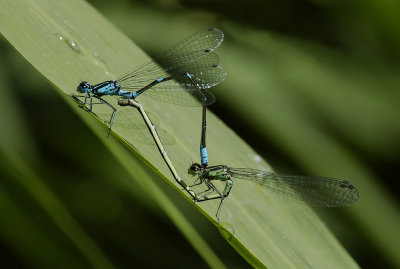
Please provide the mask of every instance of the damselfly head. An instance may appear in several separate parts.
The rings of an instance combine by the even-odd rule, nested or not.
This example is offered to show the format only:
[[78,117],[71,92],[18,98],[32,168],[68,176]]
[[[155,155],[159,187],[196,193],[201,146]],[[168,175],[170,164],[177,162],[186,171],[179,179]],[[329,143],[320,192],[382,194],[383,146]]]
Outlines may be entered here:
[[83,93],[87,92],[90,88],[90,84],[88,82],[84,81],[82,82],[78,85],[77,90],[78,92]]
[[194,175],[198,175],[201,170],[202,169],[200,164],[196,163],[194,163],[189,167],[188,172],[189,174]]

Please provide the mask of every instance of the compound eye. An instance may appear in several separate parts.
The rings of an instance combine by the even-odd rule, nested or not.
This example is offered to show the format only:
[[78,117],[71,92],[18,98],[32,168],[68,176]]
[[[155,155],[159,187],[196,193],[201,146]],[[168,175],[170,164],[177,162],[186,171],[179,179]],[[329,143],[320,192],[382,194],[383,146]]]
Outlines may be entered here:
[[196,163],[195,163],[191,165],[190,170],[195,171],[199,171],[200,169],[199,165]]
[[200,164],[196,163],[194,164],[196,171],[200,171],[201,169],[201,168]]
[[84,81],[80,83],[79,87],[86,88],[88,88],[88,84],[89,86],[88,82]]

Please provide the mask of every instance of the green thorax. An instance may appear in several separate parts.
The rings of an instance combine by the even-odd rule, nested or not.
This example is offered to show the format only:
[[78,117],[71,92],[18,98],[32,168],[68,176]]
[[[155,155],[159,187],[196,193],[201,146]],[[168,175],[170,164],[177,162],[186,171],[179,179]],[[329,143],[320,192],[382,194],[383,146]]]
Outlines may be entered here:
[[209,179],[210,180],[215,180],[226,181],[230,176],[229,172],[227,167],[223,167],[216,169],[212,169],[208,170],[206,174],[205,173],[205,177]]

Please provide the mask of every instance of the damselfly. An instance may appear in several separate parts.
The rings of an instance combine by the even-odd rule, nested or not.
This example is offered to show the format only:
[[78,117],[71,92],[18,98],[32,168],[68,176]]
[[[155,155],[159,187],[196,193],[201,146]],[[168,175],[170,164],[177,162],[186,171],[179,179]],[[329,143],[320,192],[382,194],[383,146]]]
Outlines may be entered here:
[[[193,163],[188,170],[189,174],[193,175],[198,177],[196,186],[204,182],[207,187],[206,193],[198,197],[200,201],[215,199],[221,199],[216,215],[218,219],[225,198],[228,197],[233,185],[233,179],[241,179],[251,181],[266,188],[274,193],[288,198],[294,200],[302,201],[312,206],[321,207],[338,207],[350,205],[359,199],[359,193],[355,186],[350,183],[349,181],[331,178],[303,176],[285,175],[248,168],[232,168],[225,165],[219,165],[207,167],[207,168],[197,163]],[[211,181],[225,181],[225,186],[223,191],[218,190]]]
[[87,104],[89,99],[89,111],[92,111],[93,101],[93,97],[113,110],[109,123],[111,129],[117,113],[117,110],[109,103],[101,97],[108,95],[113,95],[131,99],[134,99],[143,93],[154,99],[177,104],[192,106],[209,105],[215,102],[215,97],[208,89],[220,83],[225,79],[226,73],[224,69],[218,66],[219,60],[218,56],[214,51],[223,41],[224,36],[221,30],[214,28],[210,28],[199,31],[173,46],[152,61],[142,65],[132,70],[116,80],[112,80],[93,85],[85,81],[81,82],[77,87],[77,91],[84,94],[84,101],[79,100],[76,95],[72,96],[83,105]]

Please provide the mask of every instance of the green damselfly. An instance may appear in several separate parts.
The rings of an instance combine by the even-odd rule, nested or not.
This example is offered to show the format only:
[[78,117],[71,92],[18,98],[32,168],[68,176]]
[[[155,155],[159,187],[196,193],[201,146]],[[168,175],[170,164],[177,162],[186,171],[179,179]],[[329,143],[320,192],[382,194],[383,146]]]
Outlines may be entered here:
[[[188,170],[189,174],[199,177],[196,179],[197,185],[204,183],[208,187],[204,195],[198,196],[199,201],[203,201],[215,199],[220,199],[221,201],[216,214],[218,221],[224,200],[229,195],[233,185],[233,179],[237,179],[248,180],[264,187],[270,191],[277,194],[293,200],[302,201],[309,205],[319,207],[338,207],[350,205],[359,199],[359,193],[356,187],[348,181],[339,179],[319,177],[287,175],[247,168],[234,168],[224,165],[220,165],[205,167],[197,163],[193,163]],[[214,186],[213,181],[221,181],[225,182],[225,188],[221,191]]]

